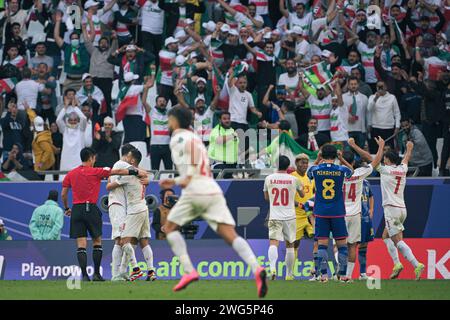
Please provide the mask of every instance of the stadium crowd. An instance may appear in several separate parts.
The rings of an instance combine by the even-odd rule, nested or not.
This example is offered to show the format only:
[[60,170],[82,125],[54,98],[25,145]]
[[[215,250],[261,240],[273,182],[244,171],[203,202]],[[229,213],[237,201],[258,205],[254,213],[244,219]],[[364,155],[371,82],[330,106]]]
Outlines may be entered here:
[[[395,151],[403,152],[407,140],[412,140],[415,146],[410,165],[418,167],[420,176],[449,175],[448,162],[450,147],[450,55],[449,36],[450,0],[313,0],[108,0],[103,2],[74,0],[6,0],[0,2],[0,20],[2,52],[0,72],[1,166],[5,179],[44,179],[35,172],[50,170],[69,170],[81,164],[78,154],[84,146],[92,146],[98,154],[97,166],[111,166],[118,160],[121,145],[131,143],[150,159],[152,169],[171,169],[173,165],[169,148],[170,134],[167,123],[167,109],[177,104],[190,108],[194,114],[193,126],[208,147],[214,168],[235,168],[238,162],[236,130],[261,129],[270,141],[279,131],[287,133],[301,149],[315,152],[328,141],[349,149],[347,141],[352,136],[359,146],[375,154],[377,146],[373,138],[380,135]],[[436,146],[439,138],[443,138],[442,148]]]

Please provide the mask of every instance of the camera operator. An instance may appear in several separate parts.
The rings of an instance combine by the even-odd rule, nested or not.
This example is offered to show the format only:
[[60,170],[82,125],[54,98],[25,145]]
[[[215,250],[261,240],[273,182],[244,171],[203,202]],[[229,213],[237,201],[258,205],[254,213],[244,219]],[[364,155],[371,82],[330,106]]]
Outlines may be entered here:
[[177,198],[173,189],[165,189],[160,191],[161,205],[154,211],[153,216],[152,227],[155,232],[155,238],[159,240],[165,240],[166,238],[165,234],[162,229],[162,228],[166,222],[166,220],[171,208],[175,205]]

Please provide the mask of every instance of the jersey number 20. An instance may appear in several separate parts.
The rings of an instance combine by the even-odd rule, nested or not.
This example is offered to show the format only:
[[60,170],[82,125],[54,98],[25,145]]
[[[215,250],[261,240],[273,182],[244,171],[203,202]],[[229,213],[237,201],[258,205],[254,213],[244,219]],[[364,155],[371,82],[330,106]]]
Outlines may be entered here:
[[322,191],[322,195],[323,199],[329,200],[334,198],[335,196],[335,191],[334,189],[335,185],[335,181],[331,179],[324,179],[322,183],[323,190]]
[[[273,206],[278,206],[282,205],[283,206],[287,206],[289,203],[289,192],[287,188],[282,188],[281,190],[277,188],[273,188],[272,191],[273,196],[274,194]],[[280,205],[280,201],[281,199],[281,203]]]

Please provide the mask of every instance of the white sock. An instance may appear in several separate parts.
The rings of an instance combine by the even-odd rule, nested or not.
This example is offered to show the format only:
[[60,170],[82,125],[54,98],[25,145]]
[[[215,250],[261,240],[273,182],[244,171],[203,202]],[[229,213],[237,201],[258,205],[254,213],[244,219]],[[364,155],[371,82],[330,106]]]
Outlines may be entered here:
[[[131,264],[131,268],[133,269],[137,267],[137,261],[135,256],[135,252],[132,245],[130,243],[126,243],[122,248],[125,253],[126,259],[125,261],[130,263]],[[122,264],[124,262],[123,258],[122,260]]]
[[294,266],[295,258],[294,248],[286,248],[285,262],[286,266],[286,275],[288,276],[292,276],[293,274],[293,270]]
[[397,247],[402,254],[414,267],[415,268],[417,267],[419,263],[418,262],[409,246],[402,240],[397,243]]
[[268,255],[270,266],[270,268],[271,272],[275,272],[277,271],[276,268],[278,256],[278,250],[277,246],[273,245],[270,245],[268,251]]
[[389,253],[395,265],[396,264],[400,263],[400,262],[397,249],[393,241],[389,238],[386,239],[384,239],[384,241],[387,247]]
[[353,272],[355,264],[355,262],[349,262],[348,260],[347,265],[347,267],[346,276],[351,279],[352,277]]
[[189,273],[193,271],[194,267],[187,252],[187,248],[186,243],[184,239],[179,231],[174,231],[166,235],[166,238],[174,254],[179,257],[180,261],[185,273]]
[[112,251],[112,275],[113,277],[118,275],[119,273],[121,262],[123,251],[121,246],[116,244],[115,244]]
[[148,271],[153,270],[155,269],[153,263],[153,252],[150,246],[151,245],[148,245],[143,248],[142,247],[142,252],[147,265],[147,267]]
[[250,266],[253,273],[254,275],[259,266],[259,264],[255,255],[253,251],[250,247],[247,241],[245,240],[241,237],[236,237],[232,243],[232,247],[245,263]]

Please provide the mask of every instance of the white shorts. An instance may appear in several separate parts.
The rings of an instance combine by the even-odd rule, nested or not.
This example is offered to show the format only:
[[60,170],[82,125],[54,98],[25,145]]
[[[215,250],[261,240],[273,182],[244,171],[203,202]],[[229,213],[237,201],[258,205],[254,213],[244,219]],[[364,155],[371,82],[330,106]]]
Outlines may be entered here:
[[126,217],[126,214],[125,207],[119,204],[112,204],[108,209],[109,214],[110,222],[112,226],[112,232],[111,239],[113,240],[121,236],[123,229]]
[[271,240],[286,241],[290,243],[295,242],[296,238],[296,218],[289,220],[268,220],[269,235],[269,239]]
[[361,242],[361,214],[359,213],[356,215],[350,216],[346,216],[345,218],[347,231],[348,235],[347,239],[347,243],[351,244],[355,244],[356,243]]
[[125,219],[124,228],[121,235],[122,238],[134,238],[138,239],[149,238],[151,237],[150,233],[150,229],[149,214],[148,210],[135,214],[128,214]]
[[406,220],[407,214],[406,208],[402,208],[390,206],[384,206],[385,226],[388,232],[389,236],[390,237],[394,236],[399,233],[405,230],[403,223]]
[[198,218],[204,219],[214,231],[217,231],[218,224],[225,224],[235,226],[235,222],[233,217],[227,206],[225,198],[222,194],[217,194],[215,195],[182,195],[177,202],[168,215],[167,220],[176,224],[182,226]]

